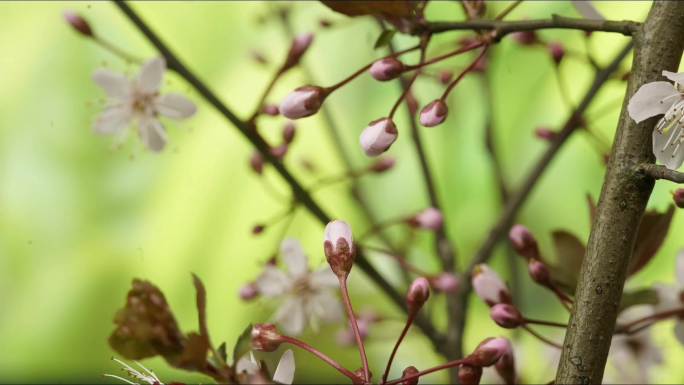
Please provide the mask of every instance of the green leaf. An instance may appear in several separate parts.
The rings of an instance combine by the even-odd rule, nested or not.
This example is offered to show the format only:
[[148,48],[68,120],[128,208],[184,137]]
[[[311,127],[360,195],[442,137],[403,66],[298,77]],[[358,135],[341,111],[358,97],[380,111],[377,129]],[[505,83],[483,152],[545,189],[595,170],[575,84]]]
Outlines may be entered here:
[[374,45],[374,49],[377,49],[386,46],[390,44],[397,31],[393,29],[386,29],[381,32],[381,33],[376,40],[376,41]]
[[647,211],[642,218],[636,239],[634,249],[628,270],[628,276],[634,275],[650,262],[662,245],[668,233],[674,212],[674,206],[670,205],[667,211],[663,213],[659,213],[655,211]]
[[221,359],[223,362],[227,362],[227,346],[225,342],[223,342],[218,348],[217,350],[219,354]]
[[232,360],[233,358],[233,367],[235,367],[239,358],[248,353],[251,349],[251,333],[253,325],[250,323],[240,335],[237,340],[234,346]]
[[386,0],[367,1],[351,0],[320,0],[324,5],[335,11],[352,17],[356,16],[377,15],[404,18],[408,18],[414,15],[418,2],[409,0],[394,0],[390,1]]
[[621,312],[628,308],[632,306],[641,305],[655,305],[658,301],[658,296],[656,290],[652,288],[643,288],[638,290],[630,291],[625,291],[622,296],[619,311]]

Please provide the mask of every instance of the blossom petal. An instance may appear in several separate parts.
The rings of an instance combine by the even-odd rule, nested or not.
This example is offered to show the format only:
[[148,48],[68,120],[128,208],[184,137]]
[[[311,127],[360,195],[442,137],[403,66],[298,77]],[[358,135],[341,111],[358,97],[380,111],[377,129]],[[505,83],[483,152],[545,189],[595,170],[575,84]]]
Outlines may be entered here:
[[678,288],[670,285],[656,284],[653,286],[656,292],[658,300],[654,307],[658,312],[667,311],[677,308],[681,306],[678,293]]
[[638,123],[654,116],[663,114],[678,100],[672,96],[679,94],[669,82],[661,81],[657,81],[644,84],[637,91],[630,99],[628,106],[628,113],[633,120]]
[[159,57],[147,61],[143,66],[138,77],[138,86],[140,91],[151,94],[159,91],[166,68],[165,62],[163,58]]
[[299,335],[304,331],[306,324],[306,316],[303,301],[297,297],[293,297],[286,300],[277,311],[275,318],[280,327],[288,334],[293,335]]
[[680,321],[678,321],[675,326],[674,331],[676,337],[678,341],[682,344],[684,344],[684,322]]
[[323,268],[310,274],[310,280],[309,282],[312,287],[316,289],[327,288],[337,288],[339,285],[339,279],[328,266]]
[[672,81],[680,84],[684,84],[684,73],[678,73],[667,71],[662,71],[662,75],[668,79]]
[[281,243],[280,250],[283,260],[286,265],[291,276],[296,279],[305,275],[308,273],[308,259],[300,243],[295,239],[286,239]]
[[282,355],[272,378],[274,382],[282,384],[292,384],[294,379],[295,369],[295,364],[294,355],[292,350],[288,349]]
[[[676,127],[672,127],[668,132],[659,133],[657,129],[653,131],[653,152],[657,160],[668,168],[674,170],[678,169],[684,161],[684,144],[678,146],[671,143],[667,147],[665,146]],[[674,141],[680,140],[677,137]]]
[[266,266],[260,276],[256,279],[255,283],[260,293],[266,297],[275,297],[283,295],[284,293],[288,291],[292,283],[290,278],[282,271],[272,266]]
[[195,114],[197,108],[195,104],[184,96],[176,93],[170,93],[160,96],[156,101],[155,106],[158,112],[163,115],[173,119],[182,119],[187,118]]
[[117,99],[124,99],[128,97],[130,93],[130,80],[123,75],[106,69],[97,69],[92,77],[93,81],[102,88],[109,97]]
[[94,125],[94,129],[97,133],[107,135],[113,134],[118,132],[125,128],[129,125],[131,117],[130,110],[123,106],[113,106],[108,108],[99,116]]
[[329,291],[325,291],[315,294],[307,303],[307,314],[314,315],[325,322],[330,323],[336,322],[342,320],[343,316],[342,308],[340,300],[333,294]]
[[139,126],[139,134],[144,144],[150,151],[159,152],[164,149],[167,139],[164,128],[160,122],[156,119],[149,118],[141,120]]
[[678,253],[678,254],[676,258],[676,273],[678,282],[680,287],[684,287],[684,250],[683,250]]
[[256,374],[259,370],[259,365],[254,356],[252,351],[248,352],[250,353],[242,356],[237,362],[235,366],[235,369],[238,374],[245,373],[252,375],[252,374]]

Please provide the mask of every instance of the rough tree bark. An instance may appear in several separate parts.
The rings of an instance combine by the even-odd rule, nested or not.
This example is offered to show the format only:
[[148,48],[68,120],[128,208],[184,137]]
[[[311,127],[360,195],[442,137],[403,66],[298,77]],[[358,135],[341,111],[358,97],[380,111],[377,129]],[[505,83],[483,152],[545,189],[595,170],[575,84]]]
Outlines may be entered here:
[[614,329],[628,264],[632,253],[639,224],[654,184],[654,179],[638,170],[641,164],[654,162],[651,144],[651,133],[658,118],[652,118],[637,125],[629,116],[626,109],[629,99],[642,84],[662,79],[661,70],[677,71],[684,46],[684,1],[655,1],[644,24],[634,36],[635,47],[632,71],[618,124],[614,144],[600,198],[596,217],[593,224],[576,294],[575,306],[566,335],[555,384],[584,384],[601,382]]

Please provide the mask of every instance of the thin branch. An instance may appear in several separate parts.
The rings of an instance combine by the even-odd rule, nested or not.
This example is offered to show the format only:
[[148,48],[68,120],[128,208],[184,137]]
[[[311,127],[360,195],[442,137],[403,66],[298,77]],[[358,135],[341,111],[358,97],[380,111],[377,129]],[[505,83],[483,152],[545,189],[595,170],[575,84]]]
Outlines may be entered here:
[[636,22],[630,21],[592,20],[576,18],[571,18],[553,15],[551,19],[526,20],[514,21],[486,20],[472,20],[457,22],[429,22],[424,25],[416,27],[414,33],[418,34],[426,32],[437,33],[460,30],[487,30],[496,32],[496,38],[499,39],[510,33],[528,31],[532,31],[542,29],[570,29],[586,31],[598,31],[618,33],[629,36],[635,32],[640,24]]
[[684,183],[684,173],[669,169],[664,166],[652,164],[643,164],[638,167],[638,171],[645,174],[654,179],[659,179],[668,180],[672,182],[681,184]]

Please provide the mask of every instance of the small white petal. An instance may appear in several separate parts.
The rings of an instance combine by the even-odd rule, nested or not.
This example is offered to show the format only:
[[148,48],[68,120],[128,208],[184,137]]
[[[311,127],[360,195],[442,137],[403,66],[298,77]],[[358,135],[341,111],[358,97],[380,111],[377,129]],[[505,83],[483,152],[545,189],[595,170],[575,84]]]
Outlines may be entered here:
[[300,243],[295,239],[285,239],[281,244],[280,250],[283,260],[289,271],[291,276],[296,279],[305,275],[308,271],[308,259]]
[[141,92],[151,94],[159,91],[166,68],[165,62],[163,58],[155,58],[146,62],[143,66],[138,77],[138,87]]
[[657,294],[658,302],[654,307],[658,312],[667,311],[677,308],[682,306],[679,299],[679,292],[678,288],[670,285],[658,284],[654,284],[653,286]]
[[275,372],[273,376],[273,381],[282,384],[292,384],[294,379],[295,369],[295,363],[293,351],[288,349],[283,354],[276,368]]
[[676,258],[676,271],[677,279],[680,285],[678,286],[683,287],[684,287],[684,250],[680,251]]
[[312,296],[307,303],[307,313],[311,316],[315,316],[327,323],[333,323],[343,319],[343,309],[340,301],[331,291],[323,291]]
[[94,125],[94,130],[98,133],[106,135],[114,134],[127,127],[130,123],[131,117],[130,110],[124,106],[113,106],[105,109],[101,115],[99,116]]
[[[672,130],[676,129],[676,127],[669,130],[671,131],[661,133],[656,130],[653,131],[652,139],[653,145],[653,152],[657,160],[668,168],[674,170],[678,169],[684,161],[684,145],[680,145],[678,146],[670,144],[666,147],[670,138],[672,134]],[[677,137],[674,141],[679,140]]]
[[662,71],[662,75],[668,79],[672,81],[680,84],[684,84],[684,73],[678,73],[667,71]]
[[255,283],[258,288],[260,293],[266,297],[275,297],[283,295],[291,286],[292,282],[290,278],[282,271],[273,266],[266,266],[260,276],[256,279]]
[[359,138],[360,144],[367,156],[378,156],[387,151],[397,138],[398,134],[396,127],[391,119],[385,118],[370,123],[362,132]]
[[275,317],[277,323],[285,332],[287,334],[295,336],[300,334],[304,331],[306,324],[306,316],[303,301],[297,297],[293,297],[287,299],[278,310]]
[[637,91],[630,99],[628,106],[628,113],[633,120],[638,123],[651,117],[663,114],[679,99],[673,96],[678,94],[671,83],[661,81],[657,81],[644,84]]
[[331,242],[335,249],[339,238],[344,239],[351,248],[353,243],[353,239],[351,227],[344,221],[340,220],[333,220],[326,225],[324,236],[324,240]]
[[591,3],[591,1],[587,0],[571,0],[571,2],[574,7],[580,15],[587,19],[596,20],[603,20],[604,18],[598,11]]
[[235,369],[238,374],[242,373],[253,374],[257,373],[259,369],[258,363],[254,359],[253,354],[251,351],[249,355],[247,354],[241,357],[236,364]]
[[167,140],[165,131],[160,122],[156,119],[142,119],[139,124],[139,134],[145,146],[150,150],[154,152],[159,152],[163,150]]
[[675,325],[674,332],[677,339],[681,344],[684,344],[684,323],[680,320],[678,320]]
[[337,288],[339,285],[339,279],[328,266],[311,273],[309,279],[310,286],[315,289],[332,288]]
[[163,115],[173,119],[184,119],[194,115],[197,109],[196,105],[191,101],[181,94],[171,93],[160,96],[156,101],[155,106],[158,112]]
[[131,81],[123,75],[111,71],[106,69],[97,69],[93,75],[93,81],[102,88],[109,97],[117,99],[125,99],[130,95],[131,87]]

